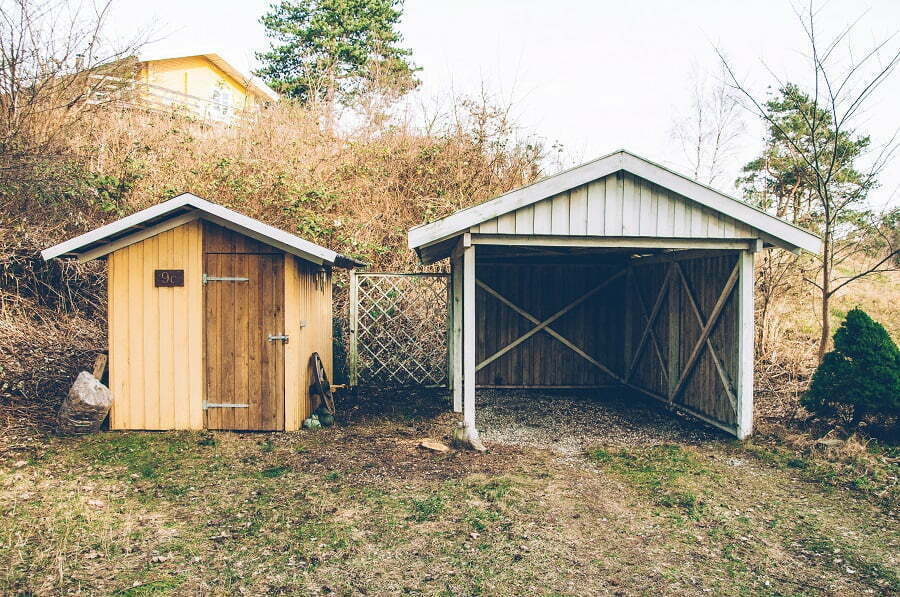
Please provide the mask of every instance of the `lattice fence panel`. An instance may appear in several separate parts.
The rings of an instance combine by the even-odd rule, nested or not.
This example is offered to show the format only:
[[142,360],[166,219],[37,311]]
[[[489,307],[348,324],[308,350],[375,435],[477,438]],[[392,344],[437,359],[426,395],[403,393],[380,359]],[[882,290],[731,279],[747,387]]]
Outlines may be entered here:
[[351,279],[351,297],[350,376],[352,385],[383,387],[428,386],[448,386],[448,344],[447,339],[449,276],[445,274],[354,273]]

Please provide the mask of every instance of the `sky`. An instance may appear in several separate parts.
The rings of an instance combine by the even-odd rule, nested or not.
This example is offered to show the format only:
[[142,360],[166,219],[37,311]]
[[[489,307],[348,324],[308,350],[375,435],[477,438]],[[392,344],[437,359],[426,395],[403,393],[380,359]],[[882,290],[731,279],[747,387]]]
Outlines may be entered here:
[[[722,48],[742,80],[760,96],[777,78],[802,81],[808,72],[802,31],[791,0],[633,0],[629,2],[598,0],[406,0],[401,27],[405,46],[412,49],[422,83],[419,92],[425,99],[478,93],[482,87],[513,108],[513,114],[524,129],[550,144],[562,145],[562,164],[571,165],[623,148],[688,174],[689,165],[671,130],[689,109],[692,73],[708,73],[713,79],[720,73],[715,48]],[[270,3],[266,1],[164,0],[118,0],[110,23],[126,37],[141,27],[152,26],[154,41],[147,50],[154,55],[180,55],[217,52],[245,72],[255,67],[254,51],[268,47],[259,19]],[[852,40],[859,50],[900,31],[900,0],[831,0],[824,3],[819,20],[824,38],[857,20]],[[873,99],[857,125],[876,142],[887,140],[900,129],[900,74],[898,70]],[[760,151],[764,128],[750,112],[742,115],[747,128],[716,187],[735,195],[733,181],[742,165]],[[900,205],[900,154],[881,175],[881,187],[871,196],[874,206]]]

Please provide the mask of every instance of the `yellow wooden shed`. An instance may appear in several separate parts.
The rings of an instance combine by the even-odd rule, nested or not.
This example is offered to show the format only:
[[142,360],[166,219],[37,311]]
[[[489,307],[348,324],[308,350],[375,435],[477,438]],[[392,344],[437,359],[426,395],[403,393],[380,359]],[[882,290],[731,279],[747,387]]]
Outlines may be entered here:
[[112,429],[170,430],[174,429],[297,430],[310,412],[311,355],[318,352],[327,371],[332,371],[332,314],[331,273],[333,267],[350,268],[361,264],[335,252],[190,194],[184,194],[42,251],[45,260],[70,256],[81,261],[103,258],[108,262],[109,381],[113,396],[110,424]]

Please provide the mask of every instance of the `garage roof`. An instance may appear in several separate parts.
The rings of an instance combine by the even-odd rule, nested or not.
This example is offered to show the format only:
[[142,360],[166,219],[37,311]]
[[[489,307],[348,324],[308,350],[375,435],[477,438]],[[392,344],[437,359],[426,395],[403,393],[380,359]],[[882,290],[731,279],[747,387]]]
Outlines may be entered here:
[[171,199],[41,251],[42,257],[46,260],[62,257],[73,257],[82,262],[100,258],[114,251],[196,219],[203,219],[242,234],[263,243],[317,264],[327,264],[348,268],[365,265],[360,262],[239,213],[189,193],[184,193]]
[[760,232],[767,242],[795,251],[804,250],[815,253],[819,252],[821,244],[819,237],[743,202],[623,149],[555,175],[548,177],[475,206],[458,211],[440,220],[412,228],[408,234],[409,246],[421,254],[421,249],[447,241],[485,222],[621,171],[625,171],[709,209],[723,214]]

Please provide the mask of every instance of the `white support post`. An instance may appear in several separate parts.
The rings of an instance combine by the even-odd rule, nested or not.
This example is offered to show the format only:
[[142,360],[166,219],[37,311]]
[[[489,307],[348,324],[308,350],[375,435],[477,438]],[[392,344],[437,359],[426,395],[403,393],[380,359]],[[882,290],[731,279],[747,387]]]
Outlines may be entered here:
[[350,387],[356,387],[358,383],[358,280],[355,269],[350,269],[349,275],[350,279],[349,304],[349,352],[348,356],[349,374],[349,383]]
[[463,257],[455,252],[451,259],[451,339],[450,370],[454,412],[462,412],[463,408]]
[[463,264],[463,403],[464,425],[469,438],[477,439],[478,435],[475,423],[475,387],[476,365],[476,344],[477,326],[475,308],[475,247],[470,241],[466,233],[463,242],[462,258]]
[[755,334],[754,324],[754,253],[748,249],[739,253],[740,267],[738,285],[738,354],[739,372],[736,385],[737,401],[737,435],[739,439],[745,439],[751,435],[753,428],[754,349]]

